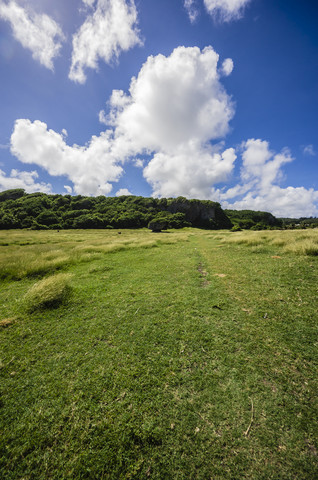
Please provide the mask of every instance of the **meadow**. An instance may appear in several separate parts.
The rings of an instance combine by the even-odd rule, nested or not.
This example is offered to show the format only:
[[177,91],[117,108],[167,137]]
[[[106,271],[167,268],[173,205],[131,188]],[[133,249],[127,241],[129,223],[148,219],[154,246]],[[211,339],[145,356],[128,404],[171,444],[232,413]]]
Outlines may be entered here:
[[0,478],[5,480],[92,479],[220,480],[225,479],[313,479],[318,477],[317,413],[317,350],[318,230],[240,232],[212,231],[187,228],[158,233],[147,230],[118,230],[0,231],[0,337],[1,341],[0,364]]

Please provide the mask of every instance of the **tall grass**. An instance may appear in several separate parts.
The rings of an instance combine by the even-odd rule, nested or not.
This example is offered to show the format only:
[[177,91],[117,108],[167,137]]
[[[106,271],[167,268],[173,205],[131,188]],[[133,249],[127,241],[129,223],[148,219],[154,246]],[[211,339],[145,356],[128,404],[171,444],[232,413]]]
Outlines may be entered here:
[[26,311],[31,313],[38,310],[42,310],[48,308],[54,308],[67,301],[71,293],[70,280],[72,275],[65,273],[60,273],[43,279],[34,284],[28,291],[22,300],[22,306]]
[[167,234],[156,235],[146,229],[138,231],[124,231],[119,236],[117,231],[97,230],[50,232],[43,231],[37,232],[16,231],[10,232],[0,232],[0,279],[20,280],[26,277],[43,276],[54,273],[62,269],[81,262],[89,262],[97,259],[102,255],[137,248],[151,248],[163,244],[170,244],[186,240],[189,234],[181,233],[177,231],[173,231]]
[[236,232],[229,236],[223,236],[221,242],[228,244],[237,244],[246,245],[252,247],[277,247],[281,249],[281,253],[290,253],[298,255],[318,255],[318,230],[294,230],[290,231],[269,231],[265,232],[253,231],[248,231]]

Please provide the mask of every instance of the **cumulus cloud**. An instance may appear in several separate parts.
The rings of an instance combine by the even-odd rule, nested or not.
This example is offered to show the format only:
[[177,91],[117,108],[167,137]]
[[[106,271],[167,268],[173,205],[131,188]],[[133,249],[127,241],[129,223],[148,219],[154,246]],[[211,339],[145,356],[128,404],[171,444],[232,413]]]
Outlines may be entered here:
[[213,197],[222,203],[224,208],[247,209],[269,211],[279,217],[289,217],[312,216],[318,214],[317,202],[318,200],[318,192],[313,189],[307,189],[303,187],[292,187],[280,188],[279,183],[283,177],[282,166],[294,160],[287,148],[278,154],[270,150],[268,142],[258,139],[250,139],[242,144],[243,149],[242,158],[243,162],[240,175],[241,179],[241,183],[225,191],[218,190],[214,191]]
[[37,172],[33,171],[29,172],[12,169],[9,176],[5,172],[0,169],[0,190],[6,190],[11,189],[20,188],[24,189],[27,193],[31,193],[39,191],[46,193],[52,193],[52,185],[42,182],[36,182],[39,176]]
[[83,24],[73,37],[73,46],[72,61],[69,78],[74,81],[83,84],[86,80],[85,69],[89,68],[97,70],[99,58],[109,64],[117,59],[122,51],[126,51],[137,45],[142,44],[137,26],[137,12],[134,0],[127,1],[125,0],[97,0],[96,2],[89,0],[84,0],[84,3],[94,9],[93,13],[89,14]]
[[154,196],[166,196],[183,195],[189,197],[209,197],[213,183],[225,180],[232,170],[235,157],[234,150],[229,150],[222,154],[214,153],[208,142],[224,137],[229,129],[229,123],[234,113],[234,106],[231,99],[220,82],[220,77],[217,65],[219,58],[211,46],[201,51],[196,47],[177,47],[168,58],[163,55],[151,56],[142,67],[137,78],[132,79],[128,96],[122,91],[114,90],[109,102],[109,115],[101,111],[99,119],[115,128],[114,150],[121,157],[128,157],[139,153],[150,154],[152,158],[144,170],[144,178],[152,185]]
[[194,23],[196,20],[199,14],[198,8],[197,7],[196,0],[185,0],[184,2],[184,6],[189,16],[191,23]]
[[215,18],[225,22],[228,22],[237,19],[241,17],[244,9],[251,0],[204,0],[205,7],[209,14]]
[[52,18],[45,14],[38,14],[30,10],[25,9],[12,0],[7,3],[0,1],[0,18],[10,23],[15,38],[21,43],[24,48],[29,49],[32,53],[33,58],[49,69],[53,71],[53,59],[58,56],[62,45],[60,42],[64,40],[64,36],[60,27]]
[[221,73],[225,76],[229,76],[232,73],[234,66],[233,60],[230,58],[228,58],[223,61],[221,69]]
[[234,106],[232,101],[220,81],[217,65],[219,57],[212,47],[208,47],[201,51],[196,47],[177,47],[168,58],[164,55],[150,56],[142,67],[137,78],[132,79],[128,96],[121,91],[114,91],[110,101],[110,113],[108,117],[108,123],[116,128],[116,136],[132,150],[137,152],[146,151],[161,151],[170,152],[183,145],[195,142],[199,145],[211,140],[222,138],[229,130],[229,122],[234,114]]
[[318,210],[317,206],[318,196],[318,192],[313,189],[307,189],[303,187],[293,187],[281,188],[276,185],[271,185],[267,192],[263,192],[263,194],[256,192],[250,192],[241,200],[237,201],[233,204],[223,203],[223,206],[227,208],[242,209],[249,209],[263,211],[268,211],[279,217],[285,217],[298,218],[304,216],[318,216]]
[[243,159],[243,164],[241,172],[241,176],[242,180],[252,185],[256,184],[261,191],[266,191],[268,187],[282,178],[282,173],[281,166],[292,161],[294,161],[288,149],[284,149],[280,154],[274,154],[274,152],[270,151],[268,142],[257,139],[251,139],[243,144],[244,150],[242,157]]
[[60,134],[48,129],[45,123],[38,121],[32,122],[27,119],[18,119],[15,124],[11,139],[11,152],[23,163],[40,165],[52,176],[66,175],[73,183],[75,192],[79,194],[88,195],[92,194],[97,195],[110,193],[112,189],[111,183],[119,180],[123,170],[111,153],[111,132],[104,132],[99,137],[93,136],[87,146],[68,146],[65,141],[65,134]]
[[125,188],[121,188],[123,189],[119,189],[116,193],[116,195],[117,197],[122,196],[132,195],[132,193],[127,189]]
[[155,154],[153,158],[144,170],[144,176],[153,188],[153,195],[159,197],[170,197],[181,195],[190,198],[210,198],[212,193],[212,185],[227,180],[233,169],[236,156],[233,148],[226,150],[221,154],[213,153],[207,148],[198,148],[190,149],[182,147],[172,155],[164,152]]
[[68,185],[64,185],[64,189],[68,192],[67,193],[71,195],[73,193],[73,189],[72,187]]
[[154,196],[183,195],[189,197],[202,197],[208,195],[212,184],[219,181],[224,181],[233,168],[234,152],[229,150],[222,155],[213,153],[209,145],[209,141],[219,139],[225,136],[229,129],[229,122],[234,114],[234,107],[231,99],[220,82],[220,78],[217,67],[219,58],[211,46],[201,51],[196,47],[189,48],[177,47],[168,58],[160,54],[149,58],[141,69],[137,78],[132,79],[128,96],[121,91],[114,91],[109,103],[110,111],[108,117],[104,112],[103,119],[116,128],[114,150],[121,151],[123,155],[132,155],[138,153],[154,153],[153,157],[144,170],[144,177],[152,185]]

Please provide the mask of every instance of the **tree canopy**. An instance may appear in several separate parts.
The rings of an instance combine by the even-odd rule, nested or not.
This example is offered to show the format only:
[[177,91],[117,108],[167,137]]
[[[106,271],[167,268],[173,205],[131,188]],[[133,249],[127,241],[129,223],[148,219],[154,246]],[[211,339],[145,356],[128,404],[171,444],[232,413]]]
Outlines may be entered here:
[[140,228],[147,227],[151,221],[159,218],[166,228],[181,228],[187,226],[214,229],[231,228],[232,224],[221,208],[220,204],[211,201],[189,200],[183,197],[158,199],[134,196],[107,197],[103,196],[93,197],[38,193],[27,194],[23,189],[6,190],[0,193],[0,229],[24,228],[39,229],[74,229],[97,228]]
[[267,212],[247,210],[222,210],[219,203],[206,200],[188,199],[184,197],[170,198],[151,198],[133,195],[114,197],[99,196],[93,197],[38,193],[27,194],[23,189],[13,189],[0,192],[0,229],[15,229],[20,228],[43,229],[54,229],[141,228],[162,225],[162,229],[167,228],[182,228],[188,226],[210,229],[229,229],[233,227],[244,229],[291,228],[318,226],[318,219],[313,218],[289,219],[279,219]]

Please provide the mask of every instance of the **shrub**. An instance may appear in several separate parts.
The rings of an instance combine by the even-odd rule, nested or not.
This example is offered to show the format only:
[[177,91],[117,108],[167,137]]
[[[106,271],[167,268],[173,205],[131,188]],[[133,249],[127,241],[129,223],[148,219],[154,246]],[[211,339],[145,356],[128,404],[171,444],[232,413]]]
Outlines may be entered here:
[[49,227],[45,225],[40,224],[35,220],[34,220],[30,228],[32,230],[48,230]]
[[42,310],[48,308],[55,308],[66,301],[69,297],[71,291],[70,282],[71,274],[61,273],[43,279],[33,285],[25,295],[22,302],[24,308],[29,312],[33,312],[37,310]]
[[148,229],[152,230],[154,232],[161,232],[161,230],[163,230],[167,228],[167,222],[162,219],[157,219],[155,218],[148,223]]
[[59,219],[55,212],[48,210],[43,210],[36,218],[35,220],[38,224],[43,225],[50,226],[59,222]]

